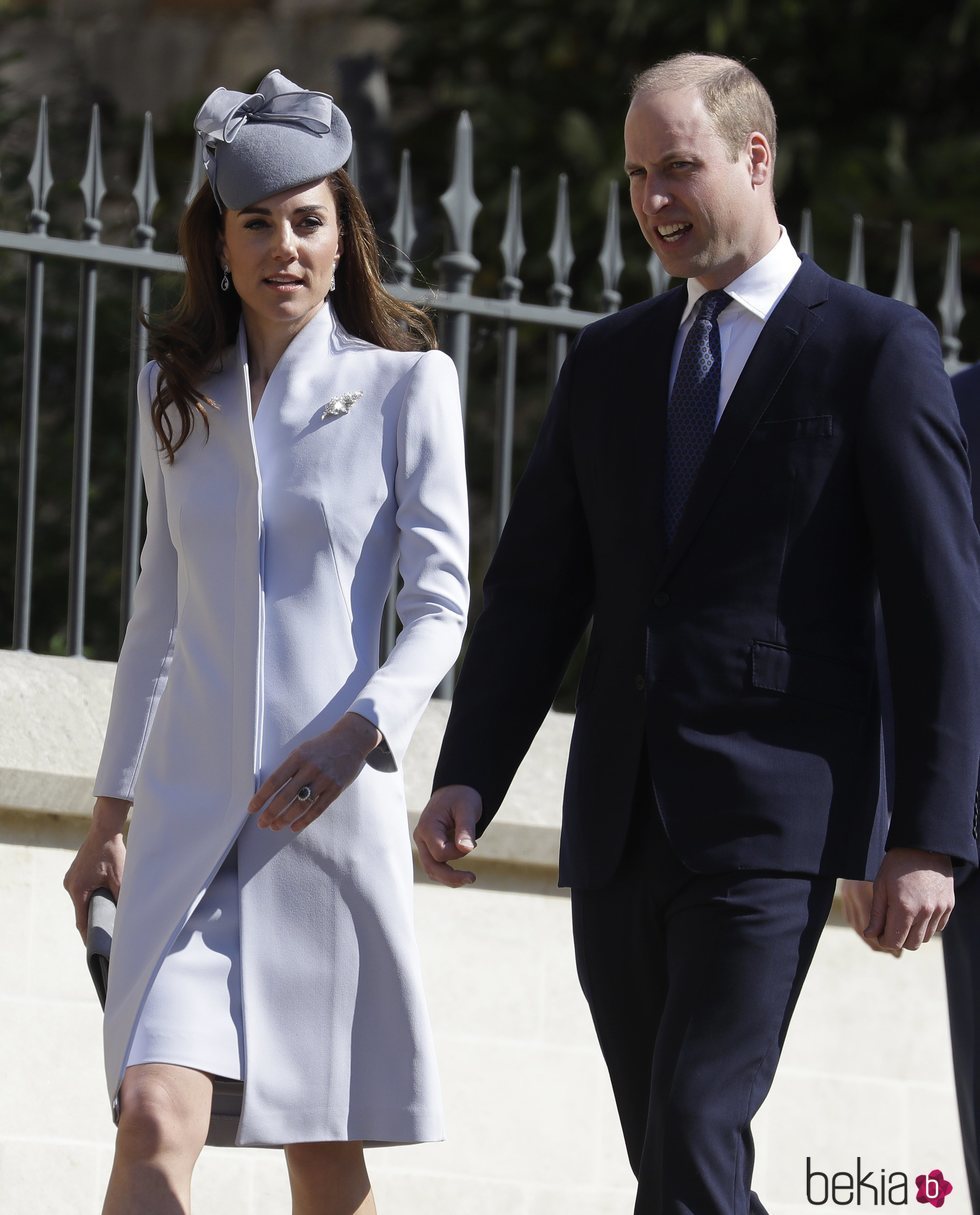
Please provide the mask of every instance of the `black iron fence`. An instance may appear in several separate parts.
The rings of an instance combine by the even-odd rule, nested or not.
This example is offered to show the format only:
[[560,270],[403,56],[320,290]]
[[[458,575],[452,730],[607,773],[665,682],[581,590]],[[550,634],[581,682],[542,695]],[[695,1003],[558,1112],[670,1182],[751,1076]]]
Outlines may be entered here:
[[[138,567],[142,504],[135,415],[135,381],[146,356],[146,335],[137,318],[151,306],[159,280],[184,272],[179,256],[155,250],[154,214],[158,200],[151,115],[146,115],[139,168],[133,191],[137,217],[130,247],[102,243],[104,182],[98,107],[93,108],[86,166],[79,185],[85,207],[79,236],[68,238],[49,234],[48,198],[54,183],[50,161],[47,107],[41,99],[32,165],[27,176],[32,202],[25,233],[0,229],[0,268],[8,258],[26,260],[15,553],[10,610],[13,648],[30,650],[36,533],[37,474],[44,406],[41,374],[46,342],[45,270],[54,261],[78,267],[80,290],[74,325],[75,375],[67,597],[62,651],[75,656],[88,652],[86,639],[91,447],[101,272],[129,275],[132,285],[122,533],[119,555],[120,635],[128,618]],[[439,200],[447,223],[447,251],[437,260],[439,287],[422,286],[411,258],[416,239],[409,152],[402,153],[396,210],[391,225],[390,292],[436,312],[442,346],[457,364],[464,412],[476,377],[470,368],[474,321],[483,337],[495,330],[495,391],[480,393],[480,407],[494,415],[483,427],[493,434],[487,539],[495,539],[506,516],[515,469],[515,414],[522,377],[520,337],[529,330],[545,335],[548,349],[545,389],[557,377],[571,333],[622,304],[619,286],[626,265],[621,244],[620,184],[610,182],[603,243],[597,260],[601,278],[600,311],[574,307],[570,275],[575,262],[567,178],[558,179],[552,240],[548,252],[553,278],[543,303],[524,301],[521,268],[527,251],[523,240],[520,172],[513,168],[500,253],[499,299],[473,294],[474,278],[482,268],[473,251],[473,229],[482,205],[474,192],[472,127],[465,112],[457,124],[451,183]],[[958,231],[950,230],[936,315],[948,370],[962,367],[959,331],[963,318]],[[892,296],[916,306],[912,225],[904,223],[899,234]],[[863,220],[853,217],[847,280],[865,286]],[[651,254],[646,269],[653,295],[665,291],[669,282],[658,260]],[[805,211],[795,240],[800,251],[813,252],[812,219]],[[203,178],[196,162],[185,198],[190,200]],[[4,398],[0,412],[9,416],[18,403]],[[348,169],[357,181],[356,150]]]

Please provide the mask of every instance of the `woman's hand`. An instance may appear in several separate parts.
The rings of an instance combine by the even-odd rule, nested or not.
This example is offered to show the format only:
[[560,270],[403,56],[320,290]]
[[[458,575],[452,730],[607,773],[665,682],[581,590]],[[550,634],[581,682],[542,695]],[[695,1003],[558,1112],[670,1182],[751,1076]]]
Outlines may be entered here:
[[65,876],[63,884],[74,904],[76,927],[84,942],[87,936],[88,916],[88,904],[93,892],[100,887],[108,887],[114,898],[118,898],[125,860],[125,844],[123,838],[123,830],[131,803],[117,798],[100,797],[96,799],[92,821],[87,835]]
[[368,755],[383,738],[374,725],[356,713],[348,712],[329,730],[301,744],[266,780],[257,791],[248,806],[249,813],[260,814],[257,825],[278,830],[288,827],[294,832],[301,831],[316,819],[359,774]]

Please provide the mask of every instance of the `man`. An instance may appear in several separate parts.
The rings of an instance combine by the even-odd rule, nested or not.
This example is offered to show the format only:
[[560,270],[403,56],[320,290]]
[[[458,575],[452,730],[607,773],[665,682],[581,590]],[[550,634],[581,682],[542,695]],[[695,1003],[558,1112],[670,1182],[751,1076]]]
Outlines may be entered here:
[[[957,909],[943,933],[943,948],[955,1083],[964,1155],[973,1209],[980,1210],[980,1033],[980,879],[976,869],[963,871],[963,879],[957,885]],[[972,484],[974,517],[980,526],[980,363],[954,376],[952,386],[975,469]]]
[[[956,909],[944,930],[942,940],[954,1077],[964,1157],[973,1210],[980,1211],[980,1037],[980,874],[974,866],[959,868],[956,884]],[[971,485],[974,519],[980,527],[980,363],[953,376],[952,387],[974,469]],[[901,949],[883,947],[868,930],[872,889],[869,883],[849,879],[841,884],[842,901],[849,923],[873,949],[900,956]],[[889,730],[885,731],[889,752],[892,748]]]
[[[431,800],[415,833],[427,874],[451,886],[474,880],[451,867],[489,823],[550,703],[578,639],[592,619],[567,773],[559,879],[571,888],[577,964],[614,1089],[643,1215],[757,1215],[765,1210],[750,1188],[753,1154],[750,1122],[769,1089],[793,1008],[832,900],[835,874],[876,875],[874,924],[883,941],[914,948],[945,922],[952,904],[951,858],[974,853],[971,818],[980,736],[980,654],[969,627],[980,605],[976,544],[963,542],[970,509],[965,454],[933,327],[913,310],[830,279],[809,260],[800,261],[776,218],[772,180],[777,129],[770,100],[753,74],[732,59],[684,54],[638,77],[625,126],[626,164],[634,216],[668,271],[688,285],[589,326],[571,349],[487,579],[484,605],[457,688]],[[900,748],[899,791],[884,860],[876,831],[879,753],[873,617],[879,583],[892,650]]]

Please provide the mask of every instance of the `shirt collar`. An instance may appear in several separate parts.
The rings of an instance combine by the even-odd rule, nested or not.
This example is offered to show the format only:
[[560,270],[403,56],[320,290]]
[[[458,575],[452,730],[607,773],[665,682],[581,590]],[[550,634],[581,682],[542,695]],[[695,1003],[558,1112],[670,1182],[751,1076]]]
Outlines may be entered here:
[[[780,236],[775,246],[763,257],[724,288],[733,301],[764,322],[801,266],[801,259],[794,248],[784,227],[780,224]],[[688,298],[680,324],[689,318],[695,306],[708,289],[692,277],[687,282]]]

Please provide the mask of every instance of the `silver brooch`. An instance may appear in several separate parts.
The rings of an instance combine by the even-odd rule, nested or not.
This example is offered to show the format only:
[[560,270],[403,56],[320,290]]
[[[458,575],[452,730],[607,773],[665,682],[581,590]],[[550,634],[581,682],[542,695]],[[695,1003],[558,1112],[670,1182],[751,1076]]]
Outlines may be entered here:
[[364,395],[362,390],[355,390],[341,394],[330,399],[323,408],[321,415],[322,419],[346,415],[357,401]]

